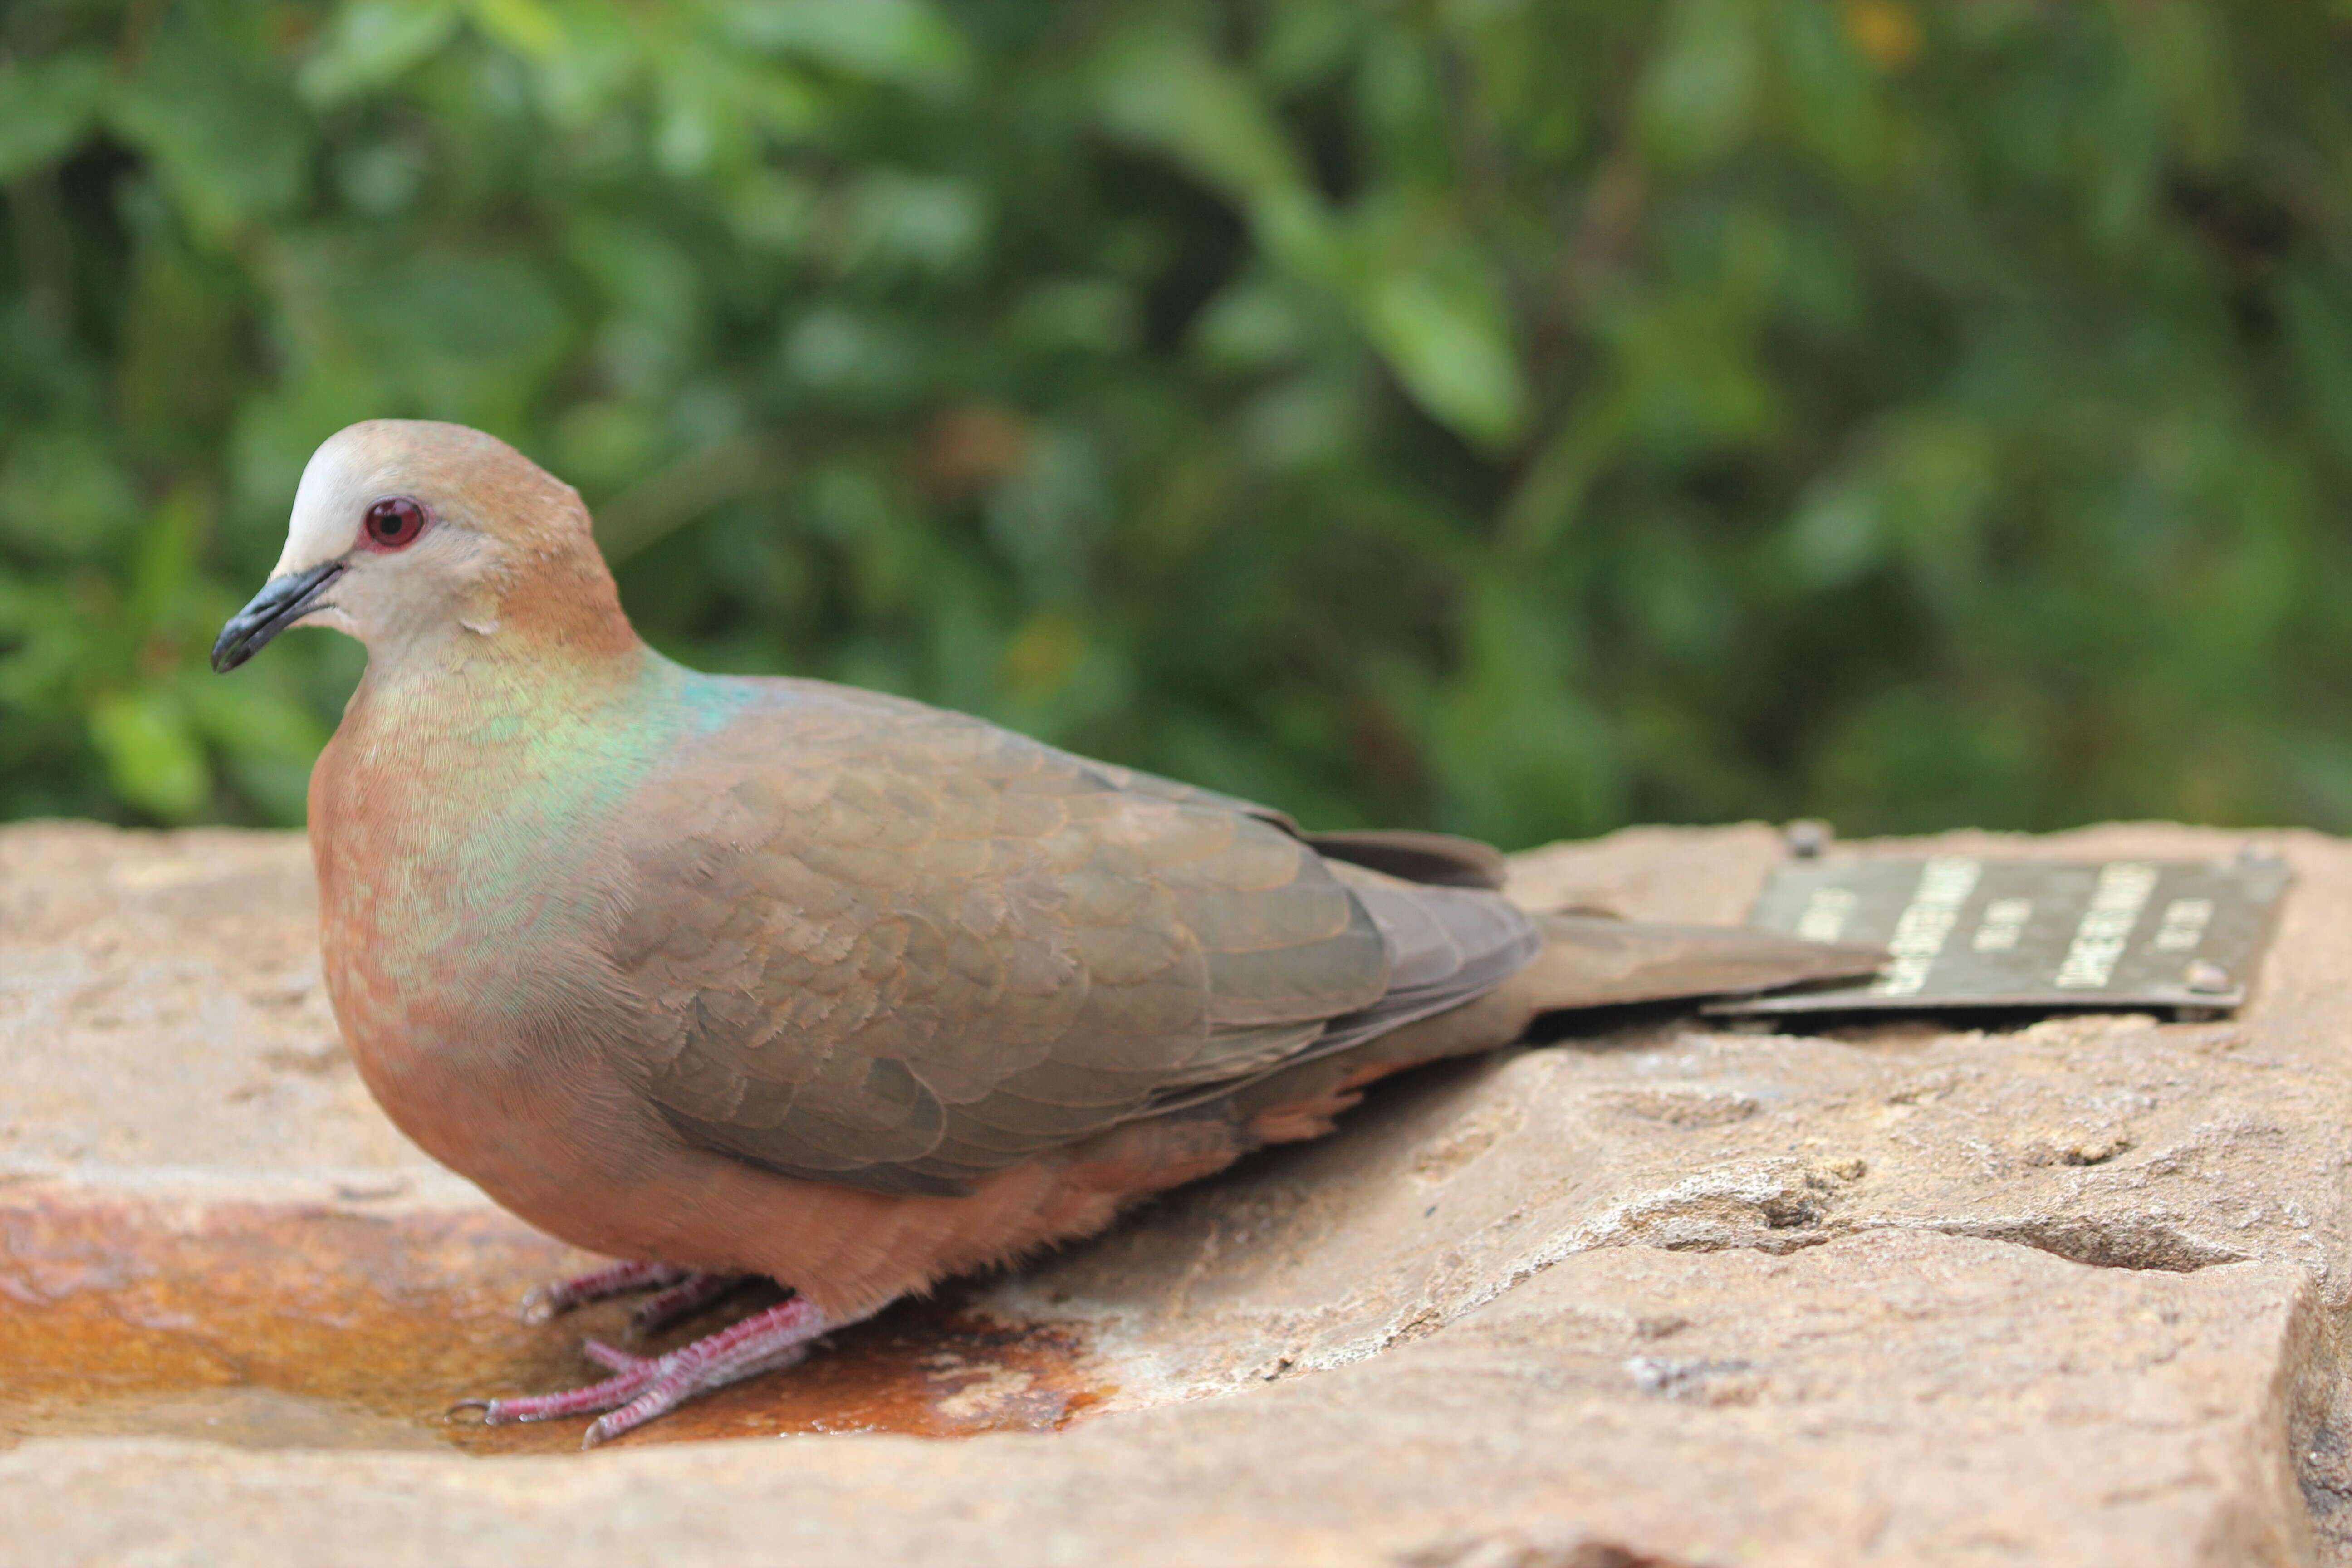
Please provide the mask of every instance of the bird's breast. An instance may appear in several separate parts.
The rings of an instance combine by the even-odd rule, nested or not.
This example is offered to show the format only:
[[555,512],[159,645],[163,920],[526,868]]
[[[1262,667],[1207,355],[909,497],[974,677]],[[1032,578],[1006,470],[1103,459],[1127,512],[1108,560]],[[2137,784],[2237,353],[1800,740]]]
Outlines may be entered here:
[[596,825],[577,795],[533,789],[531,777],[474,742],[451,764],[446,752],[461,742],[374,738],[340,731],[313,773],[310,833],[319,887],[322,970],[344,1037],[364,1082],[395,1123],[429,1153],[522,1209],[531,1184],[562,1181],[626,1111],[596,1027],[614,999],[599,996],[598,925],[609,905]]

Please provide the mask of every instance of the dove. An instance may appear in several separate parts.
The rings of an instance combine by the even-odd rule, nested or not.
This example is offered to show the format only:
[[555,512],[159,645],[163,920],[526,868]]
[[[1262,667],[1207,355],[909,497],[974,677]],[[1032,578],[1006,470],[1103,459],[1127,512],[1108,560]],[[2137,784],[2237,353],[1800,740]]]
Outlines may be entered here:
[[782,1301],[666,1353],[639,1355],[592,1340],[583,1352],[609,1376],[564,1393],[470,1400],[490,1423],[593,1415],[585,1445],[618,1436],[700,1393],[799,1361],[816,1340],[908,1294],[1098,1232],[1124,1209],[1269,1144],[1322,1136],[1375,1079],[1416,1064],[1511,1045],[1539,1014],[1563,1008],[1746,990],[1868,972],[1881,955],[1745,931],[1635,925],[1592,914],[1528,914],[1500,894],[1503,860],[1486,846],[1430,833],[1309,833],[1277,810],[1070,753],[972,717],[815,679],[703,675],[657,654],[631,627],[578,494],[502,441],[457,425],[377,419],[328,438],[301,474],[279,563],[212,649],[225,673],[294,626],[330,626],[364,643],[367,667],[310,778],[308,801],[324,975],[338,1023],[364,1085],[408,1138],[527,1223],[615,1262],[526,1298],[535,1321],[599,1296],[652,1289],[636,1327],[672,1323],[762,1276],[785,1289]]

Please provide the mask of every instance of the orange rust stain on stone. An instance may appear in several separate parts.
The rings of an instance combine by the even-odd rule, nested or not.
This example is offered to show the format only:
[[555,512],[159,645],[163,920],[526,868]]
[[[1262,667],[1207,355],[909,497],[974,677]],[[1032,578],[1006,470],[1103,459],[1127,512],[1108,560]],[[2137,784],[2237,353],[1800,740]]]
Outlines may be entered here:
[[[526,1286],[594,1261],[498,1214],[369,1213],[347,1208],[50,1198],[22,1192],[0,1200],[0,1448],[31,1436],[146,1435],[201,1437],[259,1447],[455,1447],[481,1456],[576,1449],[584,1420],[491,1428],[447,1408],[463,1396],[558,1390],[603,1375],[577,1353],[583,1334],[618,1342],[632,1300],[600,1303],[541,1326],[520,1322],[516,1307]],[[1108,1392],[1082,1383],[1079,1342],[1060,1329],[1003,1329],[944,1301],[908,1302],[843,1333],[802,1366],[704,1396],[622,1440],[625,1444],[803,1433],[884,1432],[937,1437],[1060,1428]],[[765,1302],[750,1291],[650,1342],[667,1349]]]

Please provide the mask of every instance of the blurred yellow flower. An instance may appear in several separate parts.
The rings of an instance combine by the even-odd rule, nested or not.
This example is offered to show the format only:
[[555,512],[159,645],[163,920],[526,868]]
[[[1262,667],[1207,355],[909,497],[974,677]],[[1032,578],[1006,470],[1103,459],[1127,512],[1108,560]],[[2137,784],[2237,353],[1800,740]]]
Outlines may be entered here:
[[1891,71],[1907,68],[1917,58],[1925,43],[1918,24],[1908,8],[1894,0],[1850,0],[1844,10],[1844,27],[1850,41],[1878,67]]

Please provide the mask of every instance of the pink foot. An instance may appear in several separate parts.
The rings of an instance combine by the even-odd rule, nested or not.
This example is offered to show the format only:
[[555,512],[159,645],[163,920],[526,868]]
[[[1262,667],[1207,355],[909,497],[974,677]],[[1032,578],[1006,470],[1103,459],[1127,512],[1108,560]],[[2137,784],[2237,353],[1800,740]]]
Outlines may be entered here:
[[526,1296],[520,1311],[524,1322],[541,1323],[588,1302],[631,1291],[667,1288],[689,1278],[691,1271],[678,1266],[648,1262],[617,1262],[592,1271],[534,1288]]
[[634,1340],[654,1334],[686,1319],[751,1283],[758,1276],[698,1272],[686,1274],[680,1281],[659,1292],[637,1307],[629,1319],[624,1333]]
[[805,1355],[809,1341],[845,1324],[832,1321],[805,1299],[795,1297],[672,1352],[655,1357],[638,1357],[589,1339],[583,1352],[615,1375],[601,1382],[555,1394],[465,1400],[452,1409],[479,1407],[486,1425],[552,1419],[593,1412],[607,1412],[587,1428],[582,1447],[592,1447],[646,1423],[691,1397],[762,1373],[793,1365]]

